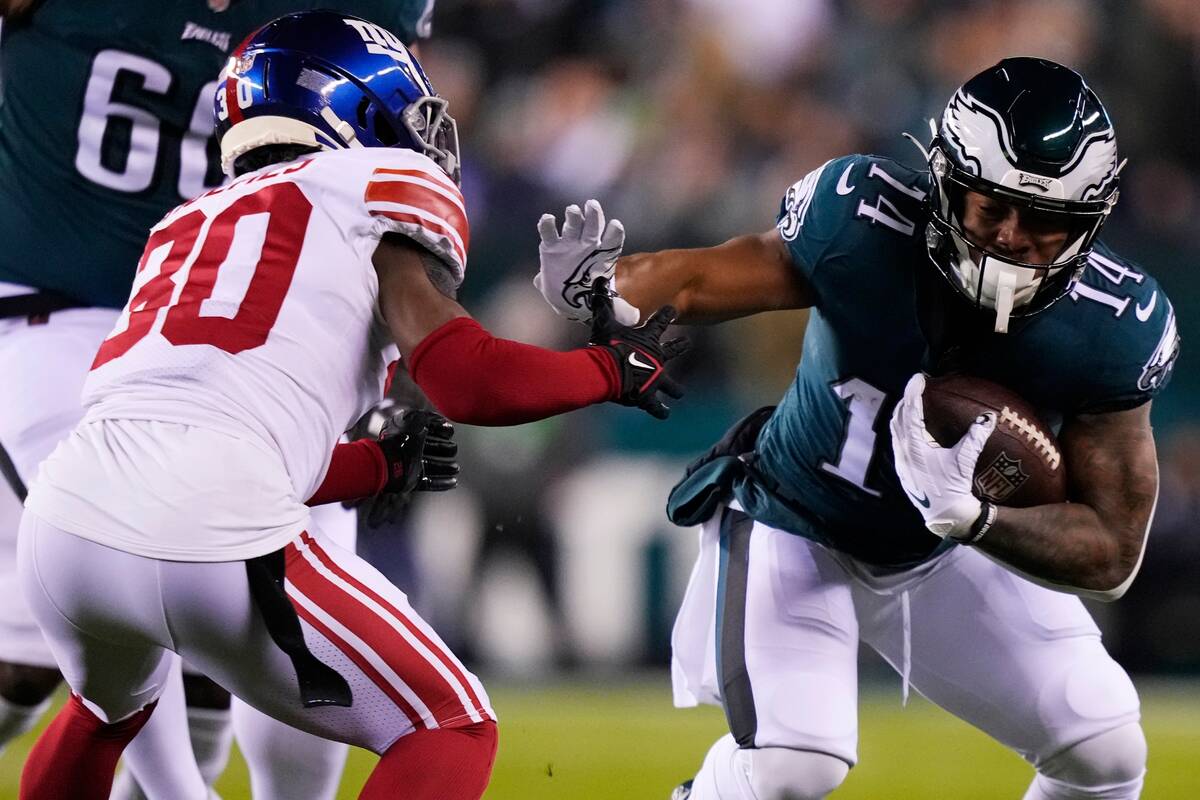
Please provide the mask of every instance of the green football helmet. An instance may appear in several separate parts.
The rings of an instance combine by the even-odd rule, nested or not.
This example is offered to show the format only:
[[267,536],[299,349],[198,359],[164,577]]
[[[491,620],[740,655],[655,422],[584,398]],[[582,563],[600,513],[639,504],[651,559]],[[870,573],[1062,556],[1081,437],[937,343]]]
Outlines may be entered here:
[[[970,79],[955,93],[945,110],[927,155],[932,182],[931,217],[925,234],[929,256],[942,275],[977,308],[995,312],[995,331],[1006,332],[1010,317],[1028,316],[1045,309],[1068,292],[1082,272],[1097,235],[1116,202],[1118,178],[1123,163],[1118,161],[1114,127],[1101,101],[1076,72],[1050,61],[1025,57],[1006,59]],[[972,240],[962,225],[967,192],[975,192],[1018,210],[1021,217],[1066,234],[1063,246],[1049,264],[1023,261]]]

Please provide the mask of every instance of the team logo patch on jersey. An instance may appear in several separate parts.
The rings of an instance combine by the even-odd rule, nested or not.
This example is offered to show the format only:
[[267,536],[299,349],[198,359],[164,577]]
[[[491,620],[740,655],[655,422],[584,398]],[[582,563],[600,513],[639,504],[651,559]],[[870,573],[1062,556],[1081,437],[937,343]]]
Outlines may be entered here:
[[1014,459],[1002,452],[987,468],[975,478],[975,486],[980,495],[993,502],[1000,503],[1015,492],[1030,477],[1022,468],[1021,459]]
[[786,241],[792,241],[798,236],[800,229],[803,224],[814,195],[818,182],[825,167],[829,162],[811,172],[802,179],[789,187],[786,193],[780,217],[777,223],[782,238]]
[[1169,309],[1163,334],[1155,350],[1143,368],[1137,384],[1139,391],[1149,391],[1160,389],[1167,381],[1180,351],[1180,341],[1173,308]]

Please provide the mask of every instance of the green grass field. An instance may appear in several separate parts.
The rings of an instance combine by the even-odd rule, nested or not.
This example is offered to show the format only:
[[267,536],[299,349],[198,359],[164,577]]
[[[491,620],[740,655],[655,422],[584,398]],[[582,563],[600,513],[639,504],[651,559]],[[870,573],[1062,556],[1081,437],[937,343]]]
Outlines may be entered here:
[[[692,774],[711,741],[725,730],[719,709],[672,710],[665,675],[634,680],[557,683],[541,686],[519,686],[498,682],[488,687],[501,720],[501,745],[488,800],[666,800],[673,785]],[[918,697],[901,709],[898,688],[869,690],[862,696],[860,762],[834,797],[843,800],[929,800],[934,799],[1015,800],[1021,796],[1032,772],[1017,756]],[[1144,721],[1150,745],[1150,768],[1144,797],[1148,800],[1193,800],[1200,797],[1200,684],[1195,683],[1143,684]],[[32,734],[17,742],[0,759],[0,798],[15,798],[20,766],[33,739]],[[355,798],[375,758],[355,750],[350,758],[340,798]],[[225,800],[249,798],[245,767],[237,755],[217,787]]]

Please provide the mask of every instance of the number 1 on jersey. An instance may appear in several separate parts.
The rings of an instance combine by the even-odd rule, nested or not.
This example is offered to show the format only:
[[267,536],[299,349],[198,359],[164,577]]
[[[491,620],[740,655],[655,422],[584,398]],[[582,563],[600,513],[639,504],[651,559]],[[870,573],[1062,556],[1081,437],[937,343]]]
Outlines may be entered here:
[[848,412],[843,443],[835,463],[821,461],[821,469],[847,481],[871,495],[878,497],[882,493],[866,486],[867,473],[871,465],[877,436],[874,429],[886,397],[884,392],[858,378],[849,378],[831,385],[831,389],[845,404]]

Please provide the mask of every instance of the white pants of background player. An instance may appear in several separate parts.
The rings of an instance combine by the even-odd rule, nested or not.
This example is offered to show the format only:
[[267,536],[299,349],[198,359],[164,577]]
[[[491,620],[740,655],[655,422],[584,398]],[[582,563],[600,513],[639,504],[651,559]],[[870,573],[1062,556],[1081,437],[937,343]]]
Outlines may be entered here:
[[[84,379],[100,342],[109,334],[119,315],[116,310],[93,308],[55,312],[41,324],[30,324],[25,318],[0,319],[0,443],[25,485],[35,476],[38,464],[65,438],[83,416],[79,399]],[[127,753],[127,759],[155,797],[183,800],[206,796],[205,780],[194,758],[185,715],[190,716],[199,756],[207,773],[220,770],[228,757],[228,723],[225,712],[185,708],[181,683],[178,678]],[[257,798],[286,797],[301,800],[330,800],[335,795],[346,746],[295,731],[233,699],[233,722],[241,748],[246,756]],[[55,661],[19,589],[16,566],[16,540],[22,505],[7,483],[0,479],[0,662],[56,669]],[[14,705],[0,697],[0,753],[9,741],[34,726],[50,703],[32,707]],[[317,510],[319,525],[344,548],[354,549],[354,515],[339,508]],[[30,289],[0,283],[0,296],[29,293]],[[136,797],[131,786],[125,785],[117,796]]]
[[882,655],[921,694],[1015,751],[1038,769],[1025,800],[1129,800],[1140,795],[1146,759],[1137,694],[1128,676],[1103,649],[1098,629],[1078,599],[1031,584],[967,547],[959,547],[920,567],[885,576],[801,537],[753,521],[736,509],[727,509],[703,525],[699,555],[672,636],[675,705],[723,704],[732,733],[715,743],[696,778],[690,800],[806,800],[824,797],[838,786],[857,759],[857,650],[861,639]]

